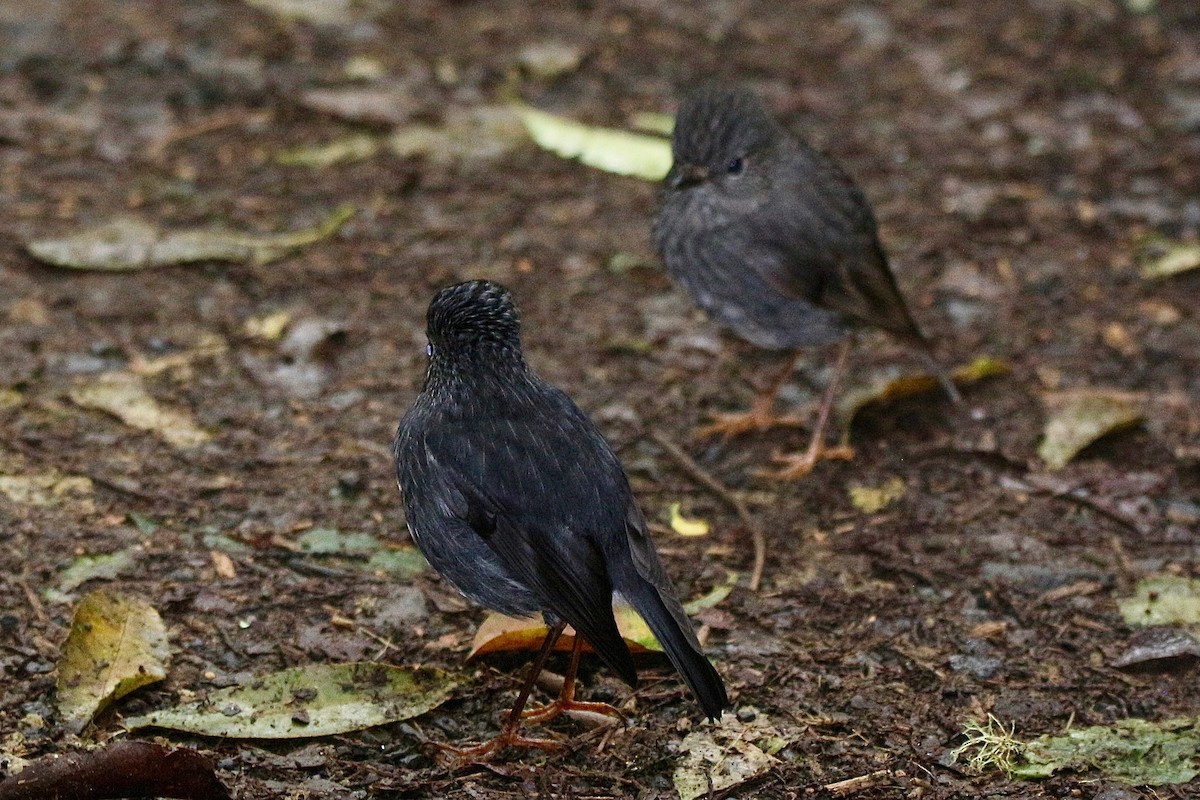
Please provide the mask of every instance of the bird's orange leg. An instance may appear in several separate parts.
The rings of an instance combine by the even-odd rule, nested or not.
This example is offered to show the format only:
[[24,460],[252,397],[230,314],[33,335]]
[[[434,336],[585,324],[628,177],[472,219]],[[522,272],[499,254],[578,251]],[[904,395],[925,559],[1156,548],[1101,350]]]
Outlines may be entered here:
[[548,630],[541,648],[532,665],[528,676],[500,733],[494,738],[476,745],[458,747],[443,743],[434,743],[436,747],[457,765],[484,762],[501,749],[508,746],[543,749],[557,749],[563,746],[561,742],[549,739],[531,738],[522,735],[519,730],[524,708],[537,678],[542,671],[549,655],[565,627],[565,623],[561,622]]
[[845,445],[829,447],[824,444],[824,430],[829,419],[838,384],[844,371],[852,341],[848,337],[841,344],[833,372],[821,402],[809,447],[803,453],[777,454],[772,457],[773,462],[783,465],[781,469],[763,471],[766,476],[781,480],[795,480],[808,475],[814,468],[818,461],[825,459],[838,459],[851,460],[854,455],[853,449]]
[[523,712],[523,719],[532,722],[544,722],[563,714],[572,712],[613,718],[623,722],[625,717],[618,709],[606,703],[575,701],[575,684],[582,648],[582,638],[576,634],[567,671],[564,677],[564,681],[559,697],[554,701],[545,705],[528,709]]
[[715,414],[711,423],[697,428],[694,434],[697,438],[707,438],[718,434],[724,439],[750,432],[767,430],[774,427],[802,427],[806,423],[802,418],[795,416],[779,416],[772,414],[776,398],[783,385],[792,372],[799,357],[799,350],[788,361],[784,367],[774,378],[766,390],[757,395],[750,409],[742,412]]

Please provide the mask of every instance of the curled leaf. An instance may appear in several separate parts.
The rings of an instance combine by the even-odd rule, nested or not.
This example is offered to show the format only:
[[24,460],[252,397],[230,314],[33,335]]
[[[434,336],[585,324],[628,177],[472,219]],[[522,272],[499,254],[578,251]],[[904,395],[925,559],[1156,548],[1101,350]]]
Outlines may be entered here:
[[[852,387],[842,395],[838,403],[838,411],[843,425],[848,429],[857,414],[869,405],[892,402],[935,391],[940,391],[941,386],[936,377],[931,374],[903,375],[893,372],[877,376],[869,384]],[[973,384],[992,377],[1006,374],[1011,371],[1011,364],[1003,359],[987,356],[981,356],[954,369],[950,374],[956,384]]]
[[96,713],[112,701],[136,689],[165,678],[169,650],[165,630],[157,611],[143,598],[102,589],[87,595],[78,607],[58,666],[57,694],[60,710],[68,730],[79,733]]
[[341,664],[314,664],[288,669],[255,678],[251,683],[214,690],[203,700],[125,720],[126,728],[163,727],[202,735],[254,739],[285,739],[324,736],[410,719],[442,704],[460,680],[440,670],[428,668],[409,669],[371,662]]
[[303,146],[283,150],[276,153],[274,160],[281,165],[314,168],[326,168],[342,163],[362,161],[375,155],[380,145],[378,138],[367,134],[354,134],[319,145]]
[[1050,414],[1044,428],[1043,439],[1038,448],[1038,455],[1053,469],[1061,469],[1085,448],[1108,434],[1135,425],[1143,419],[1141,403],[1135,395],[1126,392],[1093,389],[1049,394],[1044,398]]
[[671,528],[679,535],[690,537],[710,534],[710,524],[704,519],[684,517],[681,511],[681,503],[675,502],[669,506],[669,520]]
[[651,181],[660,181],[667,175],[672,163],[671,145],[666,139],[619,130],[594,127],[528,107],[519,107],[518,112],[529,134],[538,145],[565,158],[578,160],[587,165],[612,173],[640,178]]
[[1200,244],[1188,244],[1173,242],[1161,239],[1154,239],[1146,243],[1141,249],[1138,255],[1142,277],[1149,279],[1158,279],[1183,273],[1200,267]]

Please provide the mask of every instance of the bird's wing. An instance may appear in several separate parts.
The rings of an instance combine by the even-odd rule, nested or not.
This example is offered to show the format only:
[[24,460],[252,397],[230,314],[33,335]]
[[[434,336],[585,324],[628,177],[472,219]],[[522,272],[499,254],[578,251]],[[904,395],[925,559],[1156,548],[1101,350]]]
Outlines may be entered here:
[[876,223],[866,198],[850,177],[834,162],[807,147],[796,154],[808,161],[803,180],[787,181],[780,189],[790,194],[790,200],[777,203],[760,219],[754,237],[764,254],[748,261],[764,281],[783,293],[832,310],[864,324],[884,329],[906,340],[925,341],[909,311],[879,241]]
[[626,681],[633,683],[637,678],[627,649],[617,629],[611,606],[613,586],[604,552],[623,531],[622,505],[629,490],[618,462],[583,415],[572,405],[545,409],[541,414],[500,415],[443,425],[428,433],[426,442],[445,477],[465,503],[456,512],[493,550],[514,579],[529,587],[551,613],[571,624]]

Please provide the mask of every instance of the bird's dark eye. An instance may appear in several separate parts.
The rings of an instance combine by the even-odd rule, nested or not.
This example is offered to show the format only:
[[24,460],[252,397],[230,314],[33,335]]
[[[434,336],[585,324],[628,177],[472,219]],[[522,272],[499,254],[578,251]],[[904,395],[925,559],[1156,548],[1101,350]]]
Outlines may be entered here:
[[730,160],[726,167],[727,174],[738,175],[744,171],[745,167],[744,158],[738,157]]

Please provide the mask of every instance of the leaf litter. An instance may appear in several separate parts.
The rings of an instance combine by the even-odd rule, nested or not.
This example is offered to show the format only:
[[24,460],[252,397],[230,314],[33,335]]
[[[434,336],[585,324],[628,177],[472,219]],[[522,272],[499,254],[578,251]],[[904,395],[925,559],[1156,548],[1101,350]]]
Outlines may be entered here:
[[690,732],[679,746],[680,754],[673,776],[674,784],[681,800],[695,800],[745,783],[764,773],[780,762],[776,754],[796,738],[799,732],[789,727],[779,726],[764,713],[750,706],[740,708],[738,716],[727,713],[718,724],[705,724]]
[[1052,469],[1061,469],[1087,447],[1105,436],[1136,425],[1144,419],[1143,402],[1136,394],[1108,389],[1083,389],[1045,394],[1043,399],[1049,413],[1043,431],[1043,438],[1038,447],[1038,456]]
[[189,414],[162,405],[150,395],[140,377],[129,372],[109,372],[80,384],[69,393],[70,399],[81,407],[102,411],[114,416],[130,427],[154,433],[176,448],[185,449],[209,442],[211,434],[199,427]]

